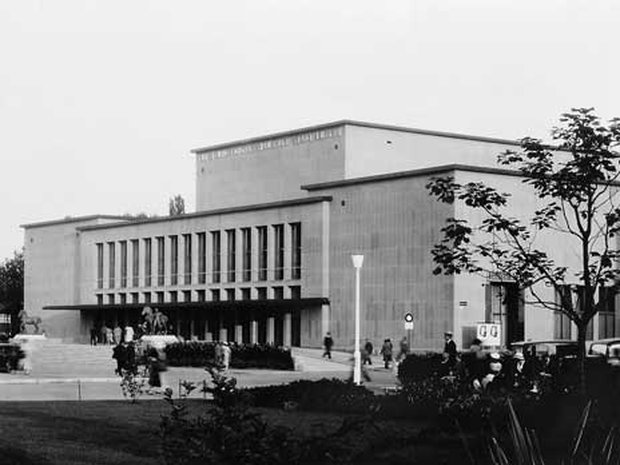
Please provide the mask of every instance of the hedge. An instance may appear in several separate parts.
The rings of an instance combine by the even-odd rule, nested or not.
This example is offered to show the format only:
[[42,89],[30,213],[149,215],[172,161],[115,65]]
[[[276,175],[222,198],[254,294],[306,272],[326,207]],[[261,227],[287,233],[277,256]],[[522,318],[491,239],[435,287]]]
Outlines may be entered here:
[[25,355],[23,351],[18,344],[6,343],[0,343],[0,371],[6,372],[18,369],[19,361],[25,357]]
[[[235,368],[263,368],[281,370],[294,370],[294,362],[290,350],[272,345],[246,344],[240,345],[232,344],[230,367]],[[174,343],[166,346],[165,350],[167,362],[170,366],[181,366],[202,367],[215,364],[215,343],[191,341]]]
[[420,382],[432,377],[441,371],[442,367],[442,353],[427,352],[419,354],[410,354],[399,364],[398,371],[398,378],[403,385]]

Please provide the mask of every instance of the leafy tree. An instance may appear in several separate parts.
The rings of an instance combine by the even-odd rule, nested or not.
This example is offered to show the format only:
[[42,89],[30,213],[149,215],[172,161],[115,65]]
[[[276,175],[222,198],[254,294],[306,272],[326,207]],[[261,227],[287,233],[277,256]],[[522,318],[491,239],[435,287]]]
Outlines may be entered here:
[[169,199],[169,216],[174,216],[183,215],[185,212],[185,203],[183,198],[181,195],[177,195]]
[[[445,203],[460,202],[477,212],[478,221],[450,218],[442,230],[443,238],[431,251],[436,265],[435,274],[479,273],[485,276],[505,276],[519,285],[524,294],[532,297],[531,302],[537,306],[564,314],[577,326],[578,360],[581,392],[585,392],[585,344],[588,325],[604,304],[604,296],[611,286],[615,286],[619,277],[618,261],[620,257],[617,234],[620,230],[619,171],[620,119],[612,119],[608,125],[603,125],[593,109],[573,109],[561,116],[559,126],[552,129],[553,147],[533,138],[525,138],[520,141],[520,150],[508,150],[498,156],[499,162],[521,174],[525,185],[533,191],[536,208],[529,219],[516,218],[510,208],[510,195],[481,182],[457,183],[453,177],[434,177],[427,186],[430,194]],[[554,242],[575,248],[577,266],[569,266],[540,245],[540,237],[553,233]],[[559,298],[550,297],[543,290],[550,286]]]
[[12,258],[4,260],[0,265],[0,305],[3,309],[3,313],[7,313],[11,315],[12,326],[10,331],[14,334],[19,332],[20,323],[18,317],[19,313],[23,307],[24,297],[24,258],[23,251],[18,252],[16,250]]

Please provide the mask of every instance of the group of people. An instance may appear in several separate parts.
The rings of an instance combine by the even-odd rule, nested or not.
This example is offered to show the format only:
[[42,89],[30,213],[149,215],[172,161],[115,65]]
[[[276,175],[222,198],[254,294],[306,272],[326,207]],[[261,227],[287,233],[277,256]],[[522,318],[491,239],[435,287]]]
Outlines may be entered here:
[[[410,352],[410,345],[407,337],[403,337],[399,344],[399,351],[394,359],[394,346],[389,337],[385,339],[379,353],[382,357],[385,369],[389,369],[394,361],[399,362],[405,358]],[[372,342],[367,338],[364,346],[361,350],[361,356],[362,366],[367,364],[372,366],[372,356],[374,352],[374,347]],[[323,358],[327,357],[328,359],[332,358],[331,353],[334,343],[333,339],[330,332],[327,332],[324,338],[323,343],[324,349]]]
[[117,345],[123,342],[128,343],[134,340],[135,334],[133,327],[129,324],[122,328],[117,323],[113,328],[108,326],[104,323],[99,329],[92,327],[90,331],[90,344],[93,345],[101,344],[106,345]]

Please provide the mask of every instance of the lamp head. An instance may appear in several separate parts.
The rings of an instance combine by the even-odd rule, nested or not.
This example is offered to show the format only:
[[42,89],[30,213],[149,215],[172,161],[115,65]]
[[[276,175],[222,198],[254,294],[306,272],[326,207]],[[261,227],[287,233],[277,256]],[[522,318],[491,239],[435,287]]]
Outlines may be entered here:
[[354,268],[361,268],[363,264],[364,256],[365,255],[351,255],[352,260]]

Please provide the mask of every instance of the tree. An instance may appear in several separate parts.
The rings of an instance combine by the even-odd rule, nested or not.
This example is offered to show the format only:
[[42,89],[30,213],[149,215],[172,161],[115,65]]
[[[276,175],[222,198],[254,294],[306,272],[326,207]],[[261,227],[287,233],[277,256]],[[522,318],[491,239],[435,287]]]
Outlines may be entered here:
[[[449,217],[442,231],[443,238],[431,251],[437,267],[433,273],[456,274],[463,272],[503,276],[515,282],[537,307],[559,312],[569,318],[577,327],[579,380],[581,393],[585,393],[585,344],[588,325],[604,304],[604,295],[617,284],[619,276],[618,261],[620,257],[617,234],[620,230],[619,167],[620,119],[612,119],[606,127],[592,109],[573,109],[561,116],[559,126],[552,129],[551,135],[555,145],[546,145],[539,139],[525,138],[520,141],[520,150],[508,150],[498,156],[500,164],[517,170],[526,185],[534,192],[536,209],[528,219],[516,218],[510,210],[510,195],[481,182],[457,183],[453,177],[434,177],[427,186],[430,194],[445,203],[461,202],[478,213],[479,222]],[[569,266],[540,244],[540,238],[549,232],[557,243],[576,246],[575,265]],[[543,291],[550,286],[559,298],[551,298]]]
[[0,307],[3,307],[3,313],[7,313],[11,315],[11,332],[14,334],[19,332],[20,324],[18,316],[23,308],[24,296],[24,253],[15,251],[13,258],[4,260],[0,265]]
[[181,195],[177,195],[169,199],[169,216],[174,216],[183,215],[185,212],[185,203],[183,198]]

